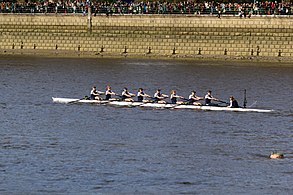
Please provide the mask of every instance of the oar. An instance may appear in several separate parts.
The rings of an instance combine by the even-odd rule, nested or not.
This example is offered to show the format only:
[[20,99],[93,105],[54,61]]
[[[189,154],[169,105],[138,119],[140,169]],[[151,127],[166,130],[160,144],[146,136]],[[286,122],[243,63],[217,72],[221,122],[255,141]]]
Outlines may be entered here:
[[114,95],[117,96],[121,98],[122,98],[122,95],[116,94]]
[[218,102],[223,103],[227,105],[229,105],[229,103],[225,101],[219,100],[215,100]]
[[257,104],[257,101],[255,101],[250,105],[247,107],[250,108]]
[[157,99],[154,97],[148,96],[150,97],[146,97],[148,98],[148,101],[151,101],[146,103],[154,103]]
[[190,104],[190,100],[186,98],[180,98],[183,100],[183,104],[186,105]]
[[79,100],[83,100],[84,99],[80,99],[73,101],[67,103],[70,104],[75,103],[81,101]]
[[[114,94],[114,96],[120,97],[118,98],[116,99],[118,100],[112,100],[115,101],[122,101],[123,96],[118,94]],[[120,98],[120,99],[119,100],[119,98]]]
[[88,97],[89,96],[85,96],[85,97],[80,99],[69,102],[67,103],[70,104],[75,103],[80,101],[81,100],[87,99]]
[[190,99],[184,98],[181,99],[184,101],[184,104],[189,104],[190,103]]

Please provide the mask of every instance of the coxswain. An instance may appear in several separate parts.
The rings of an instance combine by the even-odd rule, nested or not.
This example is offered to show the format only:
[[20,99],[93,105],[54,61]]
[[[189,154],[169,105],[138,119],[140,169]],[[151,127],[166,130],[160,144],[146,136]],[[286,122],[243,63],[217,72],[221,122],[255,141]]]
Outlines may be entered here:
[[122,101],[126,101],[129,102],[132,101],[130,102],[135,101],[131,98],[135,96],[135,94],[129,92],[127,88],[125,87],[122,92],[121,97]]
[[205,96],[205,105],[208,106],[217,106],[219,105],[211,102],[213,101],[221,101],[219,99],[215,98],[210,94],[213,93],[209,90]]
[[113,100],[112,97],[112,95],[116,95],[116,93],[111,90],[111,86],[107,85],[109,86],[106,86],[105,99],[106,100]]
[[197,101],[202,100],[205,99],[203,97],[199,97],[196,95],[196,91],[191,91],[191,95],[190,93],[188,100],[188,103],[194,105],[203,105],[199,102]]
[[164,99],[170,97],[168,95],[162,94],[160,89],[157,89],[156,93],[154,94],[154,98],[156,103],[162,103],[163,104],[167,102],[165,101],[164,100]]
[[177,101],[177,98],[184,99],[184,97],[182,96],[180,96],[176,94],[176,90],[172,90],[170,95],[170,99],[172,104],[180,104],[184,103],[181,101]]
[[98,91],[97,92],[96,86],[93,86],[91,91],[90,94],[90,99],[93,100],[102,100],[102,98],[98,95],[104,94],[104,92]]
[[239,108],[239,106],[237,100],[232,96],[230,96],[230,103],[228,107],[233,108]]
[[139,88],[138,90],[137,97],[137,101],[140,102],[150,102],[150,101],[145,99],[146,97],[150,97],[151,96],[145,93],[144,92],[143,88]]

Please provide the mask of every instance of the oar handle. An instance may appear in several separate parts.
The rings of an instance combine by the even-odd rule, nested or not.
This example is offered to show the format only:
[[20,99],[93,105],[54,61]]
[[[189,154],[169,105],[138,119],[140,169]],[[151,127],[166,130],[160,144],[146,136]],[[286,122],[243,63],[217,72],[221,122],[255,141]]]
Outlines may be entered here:
[[123,96],[115,93],[115,96],[121,97]]
[[89,98],[90,97],[86,96],[80,99],[69,102],[67,103],[69,104],[76,103],[80,101],[80,100],[84,100]]
[[220,100],[216,100],[216,101],[227,104],[228,106],[229,104],[229,103],[225,101]]

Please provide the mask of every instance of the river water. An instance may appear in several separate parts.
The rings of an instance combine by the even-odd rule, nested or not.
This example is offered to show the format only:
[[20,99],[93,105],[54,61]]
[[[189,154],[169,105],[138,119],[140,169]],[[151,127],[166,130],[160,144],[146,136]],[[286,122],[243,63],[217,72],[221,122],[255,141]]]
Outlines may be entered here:
[[[166,60],[108,59],[54,59],[2,57],[0,61],[0,80],[1,84],[0,107],[0,194],[143,194],[240,194],[293,194],[293,97],[292,93],[293,81],[293,67],[270,63],[268,67],[254,62],[218,62]],[[233,94],[242,105],[244,89],[247,89],[248,106],[258,108],[275,109],[274,113],[248,113],[209,111],[130,108],[123,108],[108,106],[69,104],[71,105],[52,103],[51,97],[63,97],[80,98],[88,94],[92,85],[96,85],[102,91],[108,83],[112,86],[113,91],[120,92],[123,87],[128,87],[131,92],[136,92],[138,87],[143,87],[147,93],[153,94],[158,87],[168,94],[171,89],[176,89],[179,95],[187,96],[191,90],[196,90],[201,97],[211,88],[215,97],[225,100]],[[271,151],[279,151],[284,153],[286,158],[272,160],[268,158]]]

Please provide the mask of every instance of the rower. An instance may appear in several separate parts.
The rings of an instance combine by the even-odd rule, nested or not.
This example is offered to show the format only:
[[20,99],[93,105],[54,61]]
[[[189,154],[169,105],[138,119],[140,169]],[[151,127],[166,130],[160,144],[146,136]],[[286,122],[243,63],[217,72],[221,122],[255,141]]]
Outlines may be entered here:
[[171,92],[170,99],[172,104],[180,104],[184,103],[181,101],[177,101],[177,98],[184,99],[184,97],[182,96],[180,96],[176,94],[176,90],[172,90]]
[[150,102],[150,101],[145,99],[145,97],[150,97],[150,95],[144,93],[144,92],[143,88],[139,88],[138,90],[137,97],[137,101],[140,102]]
[[136,95],[134,94],[129,92],[127,88],[125,87],[122,92],[121,97],[122,101],[132,102],[135,101],[131,98],[133,97]]
[[205,99],[202,97],[200,97],[196,95],[196,91],[191,91],[191,94],[189,95],[188,102],[189,104],[198,105],[198,106],[203,105],[199,102],[197,101]]
[[154,94],[154,98],[156,103],[160,103],[164,104],[167,102],[163,100],[168,97],[170,96],[161,93],[161,89],[157,89],[156,93]]
[[211,102],[213,101],[219,101],[219,99],[213,97],[211,94],[212,93],[210,89],[205,96],[205,105],[208,106],[217,106],[219,105]]
[[112,87],[108,85],[107,87],[106,85],[105,99],[106,100],[114,100],[110,97],[113,95],[116,95],[116,93],[112,92],[111,88]]
[[103,99],[99,96],[100,94],[104,94],[104,92],[98,91],[97,92],[96,86],[93,86],[91,91],[90,94],[90,99],[93,100],[101,100]]
[[234,108],[239,108],[239,106],[237,100],[232,96],[230,96],[230,105],[227,107]]

